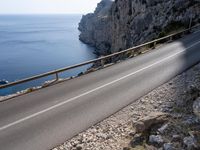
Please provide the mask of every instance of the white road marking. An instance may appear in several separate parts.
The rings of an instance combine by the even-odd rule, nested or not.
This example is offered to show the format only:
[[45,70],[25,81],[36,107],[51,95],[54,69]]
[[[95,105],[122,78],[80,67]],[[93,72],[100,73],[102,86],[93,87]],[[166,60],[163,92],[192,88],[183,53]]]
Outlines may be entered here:
[[74,97],[69,99],[65,101],[50,107],[39,112],[33,114],[21,119],[14,122],[1,127],[0,126],[0,131],[2,131],[17,124],[21,123],[25,121],[40,115],[54,109],[63,105],[74,100],[89,94],[105,87],[120,81],[129,77],[133,75],[143,71],[152,67],[163,62],[176,56],[181,53],[182,53],[191,48],[195,46],[200,43],[200,41],[199,41],[195,43],[183,50],[176,53],[161,60],[154,63],[143,68],[129,74],[113,81],[98,87],[94,89],[79,95],[79,96]]

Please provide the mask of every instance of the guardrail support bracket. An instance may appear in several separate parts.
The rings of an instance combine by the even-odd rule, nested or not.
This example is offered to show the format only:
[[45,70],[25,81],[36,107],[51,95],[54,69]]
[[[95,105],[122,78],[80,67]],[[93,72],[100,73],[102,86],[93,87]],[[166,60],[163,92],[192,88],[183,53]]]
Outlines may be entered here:
[[58,73],[56,73],[56,81],[60,80],[59,79]]

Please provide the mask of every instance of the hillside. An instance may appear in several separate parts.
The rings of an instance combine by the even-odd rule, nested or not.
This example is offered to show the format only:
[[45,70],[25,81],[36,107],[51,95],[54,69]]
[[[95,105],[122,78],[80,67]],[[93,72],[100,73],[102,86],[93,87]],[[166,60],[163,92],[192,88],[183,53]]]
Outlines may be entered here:
[[79,29],[81,32],[80,36],[80,40],[92,46],[96,47],[98,54],[103,55],[111,53],[125,49],[151,40],[156,38],[161,37],[172,32],[188,27],[190,22],[190,18],[193,18],[192,21],[193,24],[200,22],[200,0],[139,0],[117,0],[113,1],[109,0],[102,0],[98,5],[94,13],[91,13],[83,16],[81,21],[79,25]]

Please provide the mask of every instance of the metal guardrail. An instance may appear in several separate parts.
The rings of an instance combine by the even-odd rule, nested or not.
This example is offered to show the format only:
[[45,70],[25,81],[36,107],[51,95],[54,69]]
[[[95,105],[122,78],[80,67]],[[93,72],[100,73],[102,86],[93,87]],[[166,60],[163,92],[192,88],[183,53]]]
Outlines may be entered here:
[[13,82],[3,85],[0,86],[0,90],[1,89],[17,85],[31,81],[45,77],[52,75],[55,75],[56,80],[60,79],[59,78],[59,73],[83,66],[94,63],[96,63],[100,62],[102,66],[104,66],[105,60],[111,58],[111,59],[115,56],[123,55],[124,54],[128,52],[130,52],[132,53],[137,50],[144,47],[148,46],[153,45],[153,47],[155,47],[157,43],[162,41],[163,40],[170,39],[168,40],[173,40],[173,37],[178,36],[176,35],[184,34],[190,31],[195,28],[200,27],[200,25],[196,25],[192,27],[178,32],[177,33],[171,34],[167,36],[157,39],[154,40],[137,46],[131,48],[118,52],[105,56],[92,60],[88,61],[78,64],[64,68],[52,71],[42,74],[30,77],[31,78],[27,78],[17,81]]

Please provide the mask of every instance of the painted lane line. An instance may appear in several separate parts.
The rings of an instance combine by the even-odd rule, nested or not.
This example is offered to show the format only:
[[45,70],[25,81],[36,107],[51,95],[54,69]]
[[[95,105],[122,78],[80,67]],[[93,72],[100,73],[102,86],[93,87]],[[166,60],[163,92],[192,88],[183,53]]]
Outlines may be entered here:
[[199,41],[195,43],[183,50],[178,52],[163,59],[152,64],[138,70],[127,75],[113,81],[98,87],[94,89],[79,95],[75,97],[69,99],[60,103],[50,107],[41,111],[28,116],[24,118],[18,120],[12,123],[10,123],[4,126],[0,127],[0,131],[2,131],[17,124],[21,123],[25,121],[38,116],[49,111],[59,107],[67,103],[84,96],[94,92],[110,85],[120,81],[129,77],[143,71],[152,67],[159,64],[176,56],[197,45],[200,43],[200,41]]

